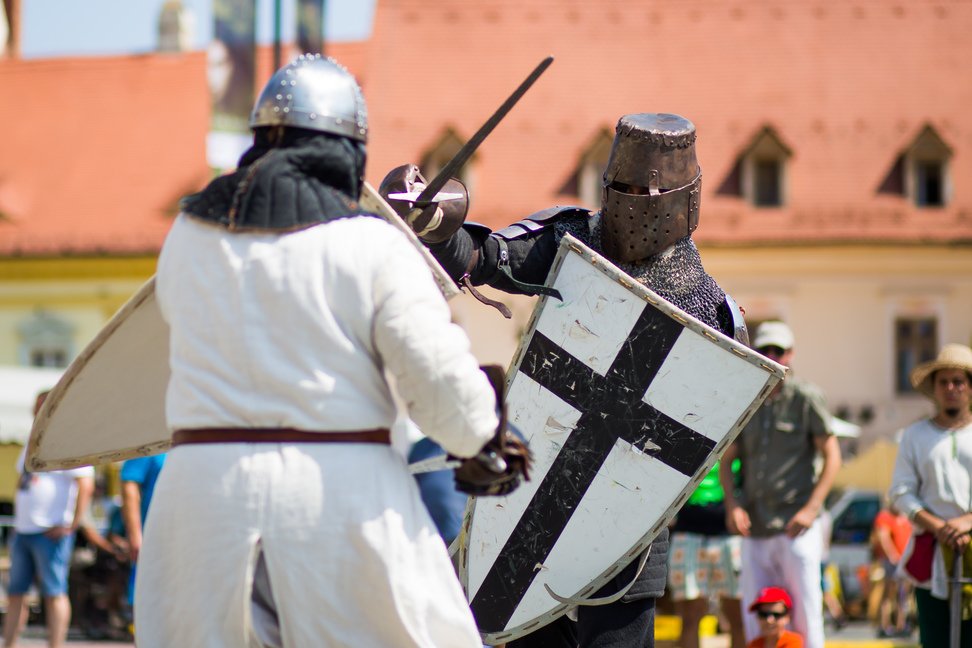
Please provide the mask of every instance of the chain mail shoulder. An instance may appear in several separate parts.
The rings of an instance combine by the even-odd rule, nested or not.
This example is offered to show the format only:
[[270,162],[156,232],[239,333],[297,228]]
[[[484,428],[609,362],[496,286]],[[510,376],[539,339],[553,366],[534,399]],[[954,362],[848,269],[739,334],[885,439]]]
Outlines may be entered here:
[[[683,237],[666,251],[638,262],[617,264],[623,271],[664,298],[708,325],[732,336],[732,324],[725,309],[719,309],[725,300],[725,293],[705,271],[698,251],[690,237]],[[600,212],[589,218],[568,218],[556,223],[556,239],[558,246],[565,233],[569,233],[596,251],[601,252],[601,225]]]

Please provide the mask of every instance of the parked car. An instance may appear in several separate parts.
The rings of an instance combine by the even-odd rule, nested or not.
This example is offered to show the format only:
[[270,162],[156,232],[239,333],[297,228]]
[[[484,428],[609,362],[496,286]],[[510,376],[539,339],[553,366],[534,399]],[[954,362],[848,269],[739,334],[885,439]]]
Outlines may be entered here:
[[872,560],[870,538],[874,520],[881,508],[882,494],[875,491],[851,489],[847,489],[841,492],[835,492],[831,498],[833,502],[828,508],[832,520],[830,552],[828,562],[836,566],[839,576],[839,583],[845,604],[861,603],[866,611],[866,600],[870,591],[869,568]]

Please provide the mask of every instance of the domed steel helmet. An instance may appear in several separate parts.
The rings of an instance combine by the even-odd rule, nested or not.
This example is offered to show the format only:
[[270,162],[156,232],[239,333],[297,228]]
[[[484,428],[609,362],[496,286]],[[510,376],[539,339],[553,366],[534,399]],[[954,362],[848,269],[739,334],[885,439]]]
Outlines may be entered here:
[[296,127],[344,136],[363,142],[367,140],[367,111],[360,87],[350,72],[331,58],[323,58],[319,55],[301,55],[293,62],[283,67],[274,74],[263,89],[252,111],[249,124],[251,128],[266,126],[279,126]]
[[603,177],[601,215],[603,253],[614,261],[629,262],[640,260],[661,252],[678,240],[691,234],[698,227],[701,183],[701,171],[695,156],[695,126],[690,121],[676,114],[627,114],[619,120],[609,160]]

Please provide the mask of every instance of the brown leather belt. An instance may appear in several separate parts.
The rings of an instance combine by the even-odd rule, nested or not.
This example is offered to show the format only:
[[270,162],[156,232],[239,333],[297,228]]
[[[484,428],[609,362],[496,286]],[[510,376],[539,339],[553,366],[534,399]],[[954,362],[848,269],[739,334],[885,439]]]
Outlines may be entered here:
[[390,431],[385,428],[355,431],[309,431],[290,428],[197,428],[176,430],[172,437],[172,446],[192,444],[241,443],[353,443],[390,444]]

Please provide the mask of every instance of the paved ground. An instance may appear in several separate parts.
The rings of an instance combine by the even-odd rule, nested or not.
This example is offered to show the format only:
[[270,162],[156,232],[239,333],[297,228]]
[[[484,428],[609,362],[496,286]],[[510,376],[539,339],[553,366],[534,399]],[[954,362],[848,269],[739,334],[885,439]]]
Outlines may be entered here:
[[[918,648],[917,633],[911,639],[876,639],[873,627],[865,622],[853,622],[839,632],[828,626],[827,631],[827,648]],[[135,648],[131,642],[96,641],[86,640],[72,632],[69,638],[69,647],[74,648]],[[28,627],[25,637],[17,644],[29,647],[46,646],[43,627]],[[729,648],[728,636],[722,635],[704,639],[703,648]]]

